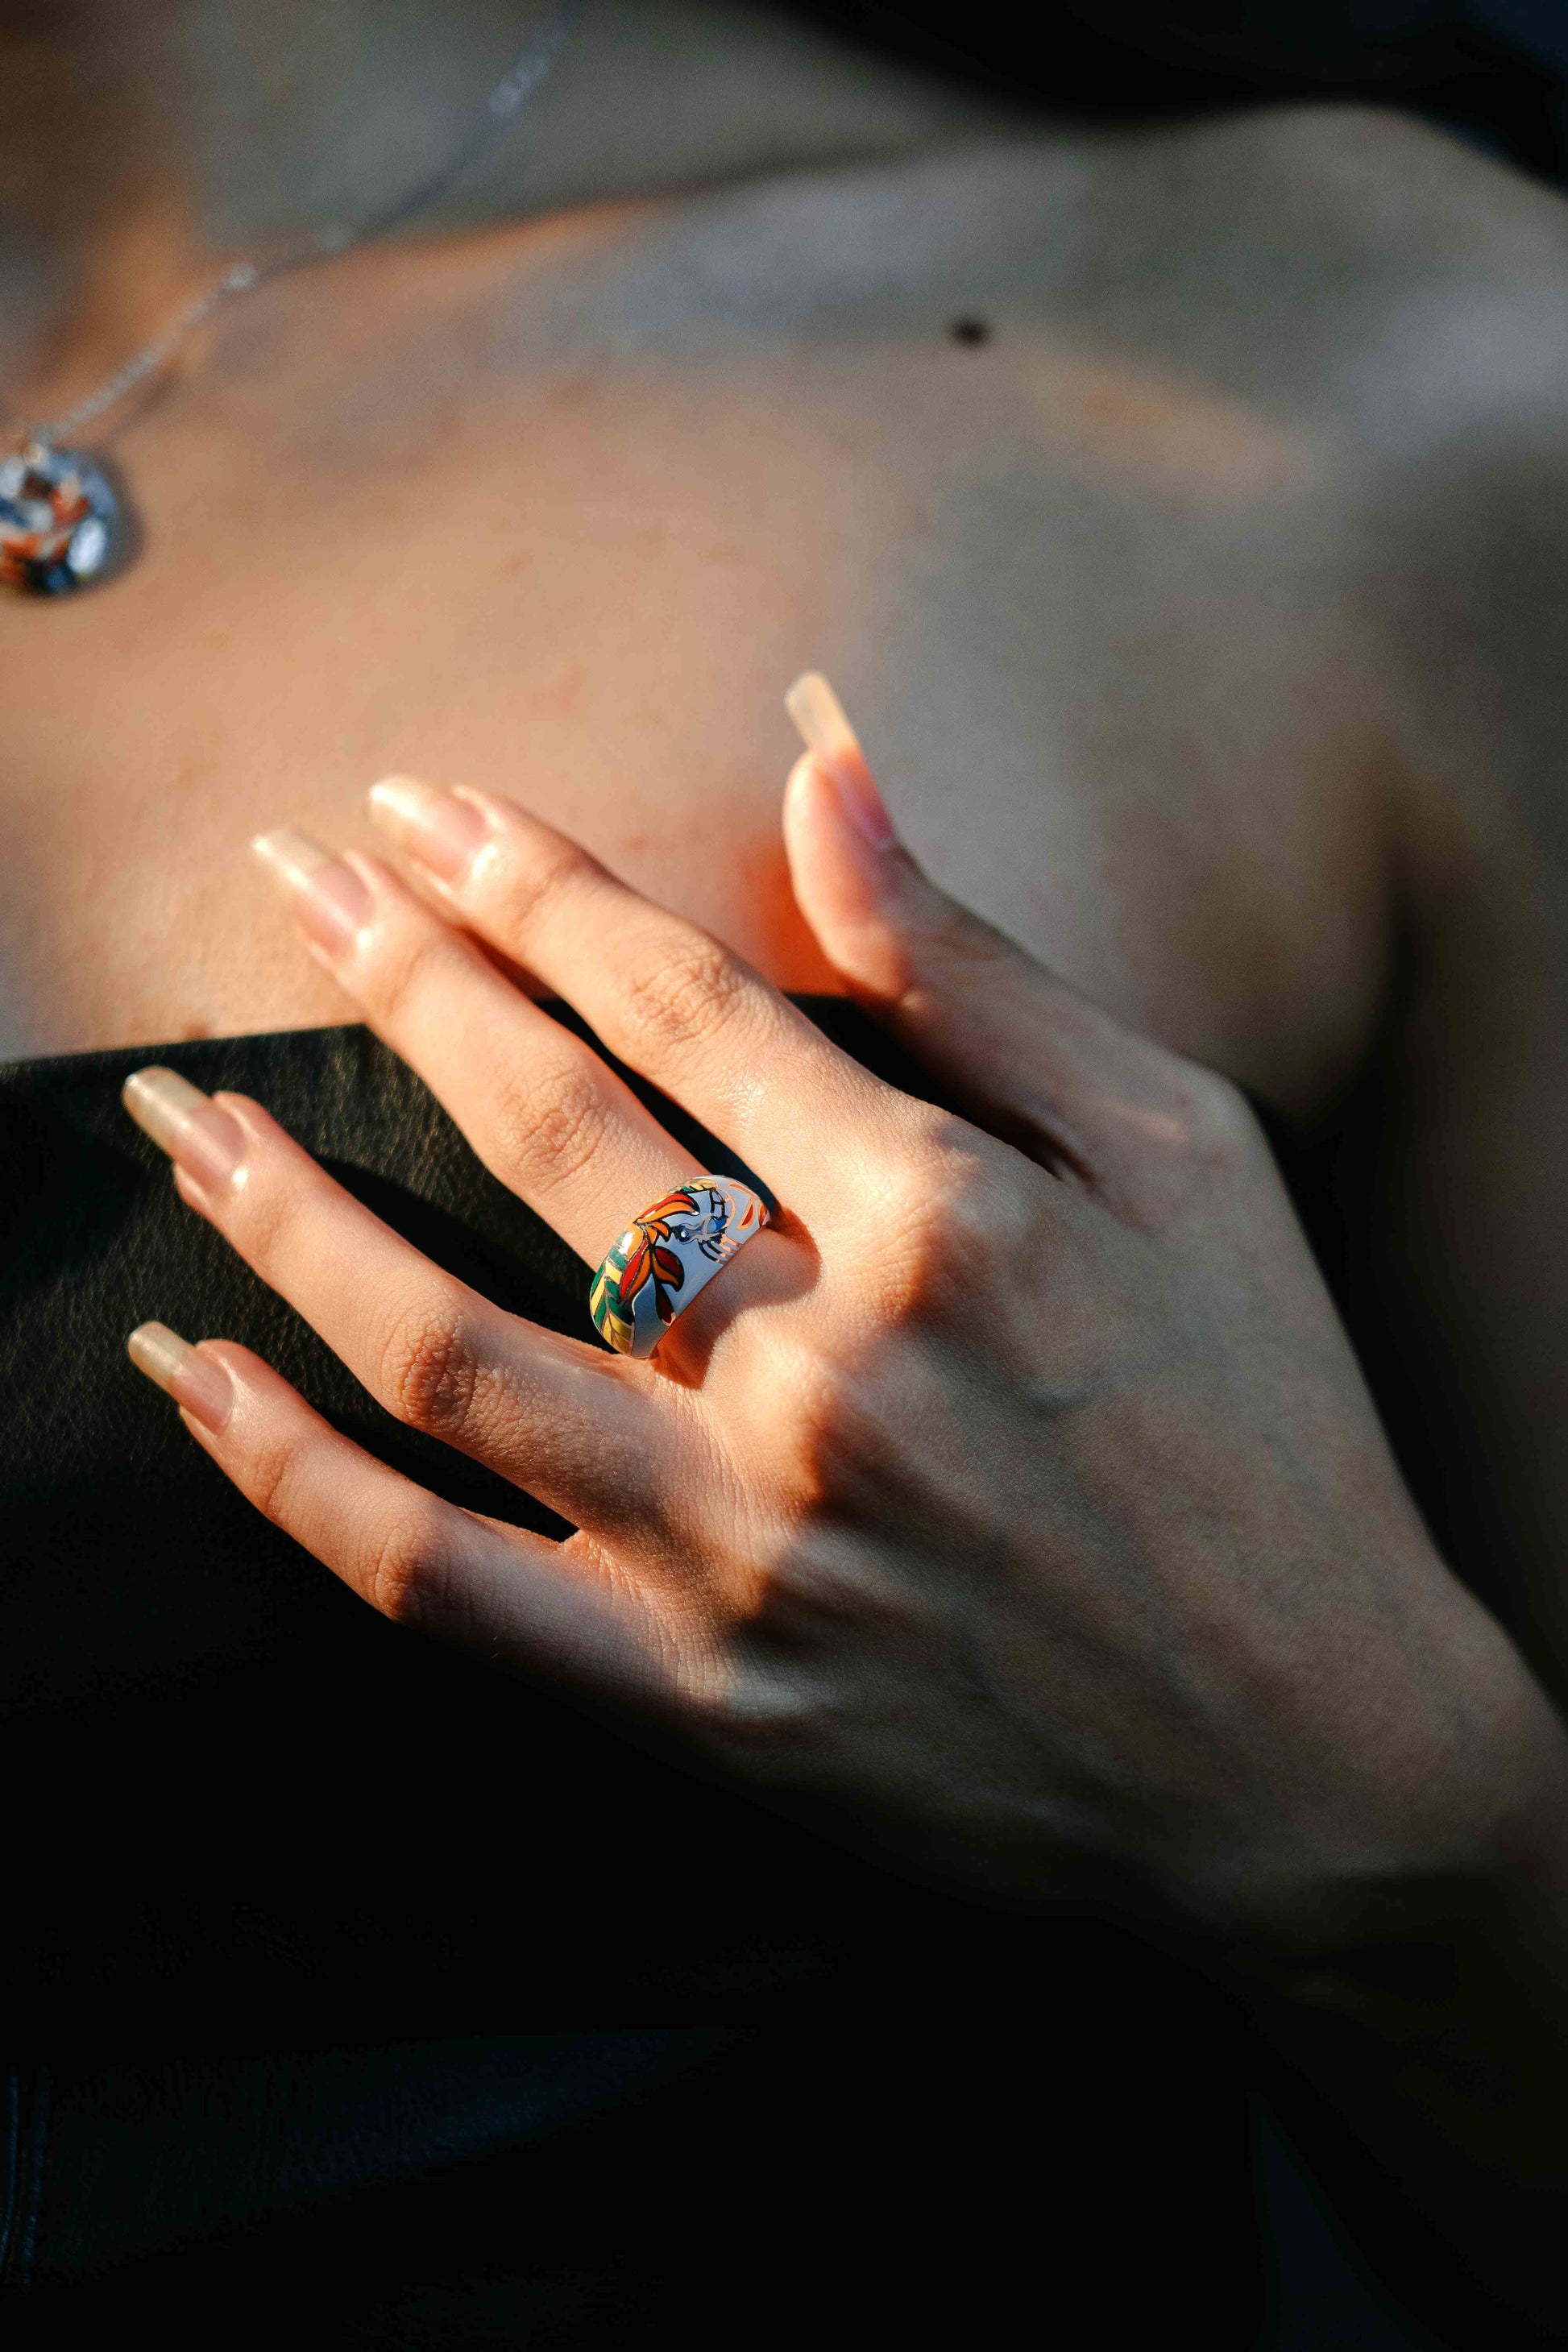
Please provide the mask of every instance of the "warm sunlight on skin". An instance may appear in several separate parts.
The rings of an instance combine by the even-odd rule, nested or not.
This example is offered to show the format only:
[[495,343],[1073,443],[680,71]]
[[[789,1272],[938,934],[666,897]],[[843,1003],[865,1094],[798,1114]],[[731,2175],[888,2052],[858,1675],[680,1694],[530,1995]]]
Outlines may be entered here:
[[1026,364],[1024,377],[1039,421],[1042,454],[1053,466],[1197,511],[1281,504],[1306,495],[1321,483],[1330,459],[1310,433],[1280,425],[1223,391],[1157,362],[1068,338]]
[[[1310,2132],[1377,2222],[1384,2189],[1491,2294],[1563,2341],[1568,2150],[1568,904],[1561,619],[1568,579],[1568,235],[1561,195],[1416,121],[1328,104],[1094,131],[878,58],[870,27],[759,0],[589,0],[531,131],[486,162],[460,142],[521,92],[513,0],[0,0],[0,379],[58,457],[12,471],[0,611],[0,1055],[30,1056],[0,1082],[21,1303],[11,1424],[16,1700],[63,1764],[19,1847],[27,2045],[61,2089],[234,2053],[468,2051],[552,1983],[585,2033],[721,1990],[742,2072],[690,2127],[755,2205],[728,2121],[835,2113],[796,2065],[820,2040],[851,2126],[841,2219],[861,2238],[859,2130],[897,2067],[914,2111],[947,2061],[906,2064],[937,2000],[965,2079],[1016,2107],[1011,2055],[977,2065],[942,1946],[875,2020],[876,1915],[786,1902],[782,2006],[742,1881],[780,1891],[767,1843],[595,1752],[616,1722],[951,1895],[1051,1915],[1000,1970],[1056,2122],[1051,2035],[1069,2034],[1106,2142],[1112,2236],[1171,2169],[1246,2232],[1243,2090],[1308,2088]],[[659,2116],[611,2106],[545,2185],[538,2303],[511,2189],[489,2204],[521,2325],[601,2334],[628,2305],[578,2267],[567,2206],[628,2278]],[[79,596],[46,538],[79,527],[65,445],[78,426],[124,490],[135,560]],[[1152,1939],[1149,2000],[1118,1968],[1037,2026],[1061,1913]],[[294,2100],[202,2134],[235,2246],[195,2281],[257,2269],[243,2210]],[[94,2139],[64,2130],[13,2169],[69,2249],[76,2190],[121,2230]],[[310,1553],[409,1638],[360,1657],[311,1597]],[[488,1717],[417,1655],[432,1633],[526,1678]],[[159,370],[161,313],[212,269],[235,296]],[[777,1205],[698,1289],[698,1253],[741,1238],[730,1160]],[[909,2135],[916,2280],[944,2189]],[[518,1973],[517,1903],[563,1930],[552,1974]],[[442,2107],[432,2190],[466,2231],[468,2180]],[[687,2196],[668,2252],[703,2271],[702,2199]],[[158,2158],[163,2087],[113,2162]],[[126,2243],[96,2284],[171,2279]],[[307,2252],[321,2233],[282,2182],[277,2218]],[[376,2171],[377,2231],[416,2210]],[[117,1331],[186,1426],[114,1360]],[[377,2269],[345,2205],[352,2287]],[[946,2134],[958,2180],[983,2134]]]
[[[0,654],[71,682],[8,704],[6,859],[0,872],[0,1052],[41,1052],[331,1022],[346,1010],[326,974],[301,967],[242,853],[285,810],[324,837],[353,842],[366,782],[395,770],[517,797],[795,989],[832,983],[787,895],[775,798],[790,754],[776,682],[828,664],[897,793],[895,817],[946,887],[1125,1018],[1306,1115],[1335,1095],[1372,1035],[1389,967],[1384,803],[1425,710],[1369,633],[1363,508],[1386,490],[1367,471],[1405,396],[1380,370],[1385,315],[1317,304],[1280,369],[1276,328],[1304,267],[1343,287],[1362,216],[1340,180],[1367,167],[1367,131],[1324,119],[1226,122],[1108,142],[1009,134],[884,161],[421,237],[271,282],[232,311],[115,439],[144,532],[133,573],[67,606],[0,609]],[[1270,234],[1238,247],[1234,209],[1253,201]]]

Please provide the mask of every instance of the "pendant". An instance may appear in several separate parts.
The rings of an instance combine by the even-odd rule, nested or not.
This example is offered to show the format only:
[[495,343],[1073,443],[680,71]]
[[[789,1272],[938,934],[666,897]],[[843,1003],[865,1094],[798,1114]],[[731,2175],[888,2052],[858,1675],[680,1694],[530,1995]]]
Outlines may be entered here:
[[121,505],[102,467],[85,451],[66,449],[37,439],[25,450],[0,460],[0,583],[30,593],[58,597],[71,593],[104,575],[117,549],[121,520]]

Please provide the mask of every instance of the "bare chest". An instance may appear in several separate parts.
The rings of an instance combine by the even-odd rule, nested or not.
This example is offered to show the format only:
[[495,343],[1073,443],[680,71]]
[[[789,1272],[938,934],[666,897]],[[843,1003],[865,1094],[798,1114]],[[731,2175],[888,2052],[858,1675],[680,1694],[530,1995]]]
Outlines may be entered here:
[[1294,577],[1279,515],[1312,516],[1309,456],[1236,417],[1016,317],[981,349],[931,332],[690,353],[608,352],[598,362],[510,370],[458,349],[400,381],[397,349],[250,382],[237,366],[205,396],[186,386],[124,439],[144,547],[123,580],[71,604],[0,607],[0,663],[7,710],[0,903],[3,1051],[16,1055],[331,1021],[344,1010],[280,924],[246,859],[248,835],[278,821],[364,845],[363,790],[391,769],[510,793],[571,830],[640,886],[720,931],[787,986],[829,984],[788,895],[776,812],[793,743],[779,698],[801,667],[827,668],[857,717],[907,835],[947,885],[1121,1011],[1279,1094],[1309,1090],[1362,1015],[1376,927],[1374,851],[1356,846],[1368,748],[1333,692],[1342,617]]

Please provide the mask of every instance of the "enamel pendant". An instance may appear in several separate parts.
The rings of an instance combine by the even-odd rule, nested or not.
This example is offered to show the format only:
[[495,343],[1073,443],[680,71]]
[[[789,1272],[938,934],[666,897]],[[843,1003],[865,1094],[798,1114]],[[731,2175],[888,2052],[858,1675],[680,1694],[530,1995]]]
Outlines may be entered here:
[[59,596],[72,593],[104,574],[114,551],[121,513],[119,502],[105,474],[87,452],[57,447],[42,440],[0,461],[0,584],[35,594]]

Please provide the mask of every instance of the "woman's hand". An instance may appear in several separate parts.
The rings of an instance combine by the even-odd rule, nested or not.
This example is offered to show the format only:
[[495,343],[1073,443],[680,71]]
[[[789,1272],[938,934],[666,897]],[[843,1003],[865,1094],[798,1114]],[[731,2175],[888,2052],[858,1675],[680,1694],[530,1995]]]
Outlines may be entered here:
[[683,1104],[774,1190],[780,1212],[679,1318],[652,1363],[636,1363],[510,1318],[428,1263],[326,1177],[256,1104],[143,1074],[127,1101],[175,1160],[180,1192],[317,1328],[384,1405],[522,1486],[581,1530],[561,1546],[440,1503],[353,1445],[247,1350],[139,1334],[132,1352],[175,1396],[195,1435],[258,1506],[388,1616],[619,1702],[866,1846],[931,1876],[1027,1904],[1046,1901],[1069,1856],[1127,1869],[1192,1918],[1302,1922],[1346,1884],[1447,1870],[1499,1839],[1560,1735],[1512,1648],[1432,1554],[1253,1118],[1230,1084],[1121,1027],[936,891],[897,845],[858,750],[821,682],[803,681],[794,703],[815,748],[789,779],[784,827],[799,904],[848,986],[973,1114],[974,1125],[879,1083],[726,949],[638,897],[537,817],[480,793],[378,785],[372,806],[420,883],[279,834],[263,845],[310,941],[374,1027],[428,1082],[487,1164],[595,1265],[632,1215],[698,1170],[603,1062],[501,975],[490,950],[576,1006],[612,1052]]

